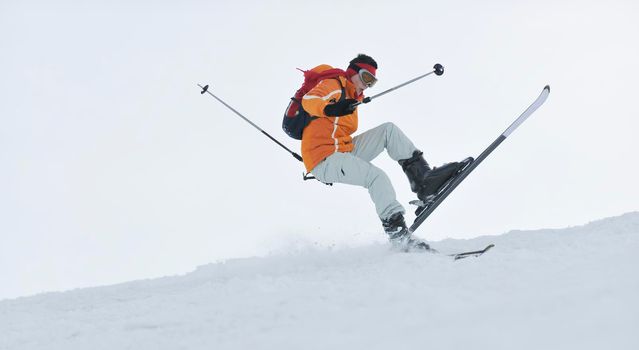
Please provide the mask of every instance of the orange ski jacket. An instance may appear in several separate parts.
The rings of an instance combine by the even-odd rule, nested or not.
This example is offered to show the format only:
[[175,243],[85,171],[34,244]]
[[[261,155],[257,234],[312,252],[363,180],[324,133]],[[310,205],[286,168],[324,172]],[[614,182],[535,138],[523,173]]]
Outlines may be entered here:
[[[363,94],[357,96],[356,87],[348,78],[341,77],[322,80],[302,98],[302,107],[312,116],[318,117],[307,125],[303,132],[301,147],[302,156],[306,170],[310,173],[316,165],[335,152],[351,152],[353,148],[351,135],[358,129],[358,118],[357,109],[351,114],[339,117],[329,117],[324,114],[324,107],[330,103],[336,103],[340,98],[342,89],[337,79],[339,79],[344,89],[347,98],[362,100]],[[322,65],[312,69],[321,71],[333,68],[327,65]]]

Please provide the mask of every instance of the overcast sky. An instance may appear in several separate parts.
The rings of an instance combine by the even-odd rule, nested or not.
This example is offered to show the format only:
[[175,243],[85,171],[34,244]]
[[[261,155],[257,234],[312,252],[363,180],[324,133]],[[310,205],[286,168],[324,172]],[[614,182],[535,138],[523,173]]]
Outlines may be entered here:
[[[635,1],[421,1],[310,2],[286,1],[87,1],[81,2],[15,1],[0,2],[0,246],[0,298],[186,272],[201,264],[317,244],[343,246],[383,241],[385,237],[366,190],[345,185],[328,186],[302,180],[303,165],[208,95],[200,95],[197,83],[210,84],[213,92],[296,151],[300,144],[280,131],[281,117],[289,98],[303,81],[299,70],[325,63],[344,68],[357,53],[367,53],[377,59],[379,83],[367,93],[375,94],[430,70],[436,62],[446,66],[442,77],[431,76],[360,107],[360,132],[390,120],[404,130],[433,165],[478,155],[534,100],[546,84],[552,85],[549,100],[473,173],[419,229],[418,236],[431,240],[498,234],[511,230],[570,226],[639,209],[639,193],[637,82],[639,78],[639,4]],[[387,171],[403,204],[414,198],[401,168],[384,153],[373,162]]]

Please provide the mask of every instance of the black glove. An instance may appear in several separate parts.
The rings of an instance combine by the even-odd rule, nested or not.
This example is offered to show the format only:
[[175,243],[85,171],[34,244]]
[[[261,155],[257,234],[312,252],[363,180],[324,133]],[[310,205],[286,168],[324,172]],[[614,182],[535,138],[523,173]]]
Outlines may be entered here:
[[352,105],[358,102],[356,99],[345,99],[335,103],[326,105],[324,109],[325,116],[341,116],[348,115],[354,112],[357,107]]

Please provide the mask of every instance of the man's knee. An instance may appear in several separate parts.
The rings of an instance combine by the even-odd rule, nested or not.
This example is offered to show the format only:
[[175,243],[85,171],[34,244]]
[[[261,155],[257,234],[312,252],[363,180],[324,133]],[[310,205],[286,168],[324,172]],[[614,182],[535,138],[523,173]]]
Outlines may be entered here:
[[381,125],[388,131],[391,130],[399,128],[392,122],[386,122]]
[[385,131],[385,134],[387,139],[398,132],[402,132],[401,131],[397,125],[392,122],[386,122],[382,124],[382,125]]

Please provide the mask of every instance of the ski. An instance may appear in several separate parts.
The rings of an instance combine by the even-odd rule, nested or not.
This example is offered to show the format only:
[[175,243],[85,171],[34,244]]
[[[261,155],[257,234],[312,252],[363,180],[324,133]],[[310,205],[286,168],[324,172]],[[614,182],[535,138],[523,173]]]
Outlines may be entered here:
[[[494,244],[490,244],[483,249],[473,251],[469,251],[458,253],[446,254],[447,256],[452,257],[455,261],[458,260],[473,256],[478,257],[482,255],[495,246]],[[406,247],[407,248],[400,249],[405,252],[422,252],[436,254],[443,254],[443,253],[433,248],[429,247],[428,248],[418,247],[410,248]]]
[[481,250],[465,252],[461,253],[451,254],[448,255],[454,258],[454,260],[458,260],[473,256],[476,257],[480,256],[485,253],[489,250],[494,247],[494,244],[490,244],[483,249]]
[[[442,187],[433,200],[429,201],[422,207],[418,208],[418,214],[414,222],[409,229],[410,234],[414,233],[417,229],[426,219],[469,174],[491,153],[518,127],[534,112],[545,102],[549,95],[550,91],[550,86],[546,84],[541,93],[533,103],[491,144],[474,160],[470,161],[455,177]],[[491,248],[489,247],[482,251],[478,251],[479,255]]]

